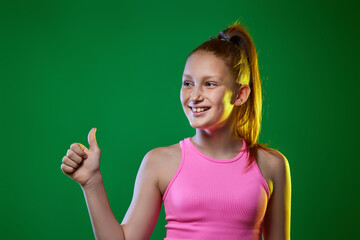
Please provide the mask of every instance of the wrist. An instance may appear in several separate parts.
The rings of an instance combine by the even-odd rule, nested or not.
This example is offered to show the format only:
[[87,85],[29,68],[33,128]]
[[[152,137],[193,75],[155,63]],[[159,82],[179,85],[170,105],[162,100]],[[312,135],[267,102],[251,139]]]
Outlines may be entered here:
[[93,188],[95,186],[99,184],[103,184],[103,179],[101,174],[99,170],[98,172],[97,172],[90,178],[85,182],[87,183],[81,184],[80,184],[81,186],[84,190]]

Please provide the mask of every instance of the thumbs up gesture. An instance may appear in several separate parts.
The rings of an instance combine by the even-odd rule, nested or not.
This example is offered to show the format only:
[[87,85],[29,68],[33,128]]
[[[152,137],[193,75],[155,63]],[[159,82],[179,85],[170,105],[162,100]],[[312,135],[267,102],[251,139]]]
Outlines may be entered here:
[[64,173],[77,182],[82,186],[84,186],[90,182],[93,177],[100,174],[100,158],[101,152],[99,147],[97,144],[95,133],[97,129],[93,127],[88,134],[89,150],[83,144],[79,143],[73,143],[68,150],[66,156],[63,157],[62,162],[61,169]]

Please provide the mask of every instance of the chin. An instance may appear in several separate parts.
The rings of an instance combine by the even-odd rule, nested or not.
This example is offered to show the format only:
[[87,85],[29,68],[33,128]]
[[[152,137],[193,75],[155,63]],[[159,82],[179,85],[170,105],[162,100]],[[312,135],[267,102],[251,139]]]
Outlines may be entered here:
[[208,129],[211,127],[209,126],[198,124],[191,124],[190,122],[190,126],[196,129]]

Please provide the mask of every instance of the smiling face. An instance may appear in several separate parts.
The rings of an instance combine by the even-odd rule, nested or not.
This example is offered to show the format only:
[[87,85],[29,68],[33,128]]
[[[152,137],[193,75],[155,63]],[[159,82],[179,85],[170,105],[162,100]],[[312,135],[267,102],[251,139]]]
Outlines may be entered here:
[[188,119],[191,126],[198,129],[218,129],[233,122],[234,96],[234,88],[233,77],[228,67],[222,59],[211,53],[198,51],[191,55],[187,61],[184,70],[180,95],[182,105],[184,112]]

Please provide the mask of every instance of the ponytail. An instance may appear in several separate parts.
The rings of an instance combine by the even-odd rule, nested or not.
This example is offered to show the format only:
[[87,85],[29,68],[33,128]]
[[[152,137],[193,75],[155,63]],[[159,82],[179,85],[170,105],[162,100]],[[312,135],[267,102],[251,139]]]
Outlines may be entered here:
[[250,94],[246,102],[239,106],[235,106],[235,120],[233,124],[233,130],[238,137],[243,137],[247,145],[247,151],[249,155],[249,165],[256,159],[257,155],[256,153],[258,148],[261,148],[268,151],[273,150],[266,148],[268,144],[257,143],[257,140],[261,130],[262,106],[262,98],[261,81],[260,77],[256,50],[253,42],[248,32],[241,24],[236,21],[236,22],[218,34],[217,37],[211,37],[211,40],[205,42],[192,51],[189,55],[190,56],[197,51],[211,52],[216,56],[221,57],[232,71],[235,80],[235,84],[239,86],[245,84],[249,86],[251,90]]

